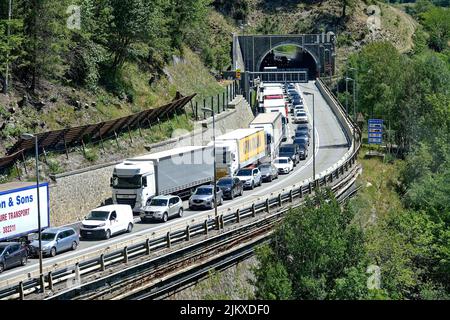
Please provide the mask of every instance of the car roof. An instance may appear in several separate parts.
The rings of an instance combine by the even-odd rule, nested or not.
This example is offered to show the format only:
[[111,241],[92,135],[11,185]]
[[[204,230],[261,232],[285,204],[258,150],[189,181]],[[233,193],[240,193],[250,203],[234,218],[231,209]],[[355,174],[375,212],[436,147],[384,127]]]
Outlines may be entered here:
[[0,242],[0,246],[5,246],[14,245],[21,244],[18,242]]
[[211,188],[212,190],[213,186],[214,185],[201,185],[203,186],[199,186],[198,189],[201,188]]
[[64,231],[73,230],[74,230],[73,228],[69,227],[51,227],[53,228],[48,228],[42,231],[44,233],[56,233]]
[[152,198],[153,199],[162,199],[167,200],[173,197],[176,197],[172,195],[159,195]]

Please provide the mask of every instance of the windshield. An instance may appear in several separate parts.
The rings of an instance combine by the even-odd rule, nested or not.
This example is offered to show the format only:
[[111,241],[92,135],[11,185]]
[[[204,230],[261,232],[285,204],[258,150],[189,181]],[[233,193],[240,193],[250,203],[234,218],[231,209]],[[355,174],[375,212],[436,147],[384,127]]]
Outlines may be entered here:
[[221,186],[227,186],[232,184],[232,179],[221,179],[218,181],[218,185]]
[[213,189],[211,188],[198,188],[195,193],[197,195],[211,195],[213,193]]
[[44,241],[51,241],[55,239],[56,235],[55,233],[42,233],[41,239]]
[[86,218],[86,220],[87,220],[106,221],[109,215],[109,212],[107,211],[91,211]]
[[294,152],[294,148],[292,147],[283,147],[281,148],[280,149],[280,153],[287,153]]
[[286,159],[278,159],[274,161],[276,162],[274,163],[279,163],[283,164],[284,163],[288,163],[288,160]]
[[237,176],[251,176],[252,174],[252,170],[245,169],[247,170],[239,170],[239,173],[238,171]]
[[3,253],[3,252],[7,246],[8,245],[0,245],[0,255],[4,254]]
[[120,189],[135,189],[140,188],[142,184],[141,182],[141,178],[140,174],[135,176],[129,177],[122,177],[114,176],[112,180],[113,184],[113,188]]
[[167,206],[167,204],[168,200],[166,199],[152,199],[150,203],[150,206]]

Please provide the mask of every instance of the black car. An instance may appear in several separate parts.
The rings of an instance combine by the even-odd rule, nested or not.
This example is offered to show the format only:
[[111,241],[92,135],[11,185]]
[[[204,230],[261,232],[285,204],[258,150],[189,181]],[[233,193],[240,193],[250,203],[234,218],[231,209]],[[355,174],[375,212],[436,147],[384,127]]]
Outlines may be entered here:
[[16,242],[0,242],[0,274],[5,270],[17,266],[21,266],[19,265],[25,266],[28,260],[27,257],[28,255],[26,247],[20,243]]
[[309,127],[308,128],[307,124],[303,124],[302,126],[298,126],[296,129],[295,134],[295,136],[299,136],[303,135],[304,136],[308,136],[308,138],[311,138],[311,135]]
[[258,167],[261,172],[263,182],[270,182],[273,180],[278,178],[278,171],[276,167],[270,163],[265,163],[263,164],[262,164]]
[[302,103],[302,101],[300,97],[298,95],[298,98],[293,97],[292,100],[292,104],[294,105],[298,105]]
[[298,137],[296,138],[295,138],[293,142],[294,144],[299,146],[299,148],[303,146],[306,148],[307,148],[309,143],[306,137]]
[[301,145],[299,146],[299,150],[300,154],[299,152],[300,158],[301,160],[305,160],[308,156],[308,149],[305,145]]
[[308,146],[310,145],[310,140],[309,133],[307,133],[300,131],[296,131],[294,136],[292,138],[294,141],[297,140],[303,139]]
[[300,160],[299,153],[299,149],[298,145],[294,144],[282,144],[279,151],[279,157],[290,157],[293,162],[295,167]]
[[222,191],[225,198],[230,199],[234,199],[235,196],[242,196],[243,194],[243,188],[244,190],[243,184],[241,180],[235,177],[223,177],[218,180],[217,185]]

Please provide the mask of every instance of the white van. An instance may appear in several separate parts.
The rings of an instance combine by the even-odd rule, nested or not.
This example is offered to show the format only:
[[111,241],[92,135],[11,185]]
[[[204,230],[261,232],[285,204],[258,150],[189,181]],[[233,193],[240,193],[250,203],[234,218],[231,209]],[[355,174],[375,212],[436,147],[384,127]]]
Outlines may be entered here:
[[80,235],[82,238],[97,237],[108,239],[113,235],[123,232],[132,232],[134,220],[131,207],[128,205],[114,204],[116,205],[110,205],[97,208],[91,211],[82,222],[82,225],[80,229]]

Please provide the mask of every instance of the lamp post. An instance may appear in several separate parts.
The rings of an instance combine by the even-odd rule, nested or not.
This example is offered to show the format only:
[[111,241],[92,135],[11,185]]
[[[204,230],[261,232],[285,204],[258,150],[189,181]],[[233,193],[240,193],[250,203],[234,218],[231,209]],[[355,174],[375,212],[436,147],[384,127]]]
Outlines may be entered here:
[[304,92],[305,95],[310,95],[312,96],[313,104],[312,103],[313,107],[313,181],[315,181],[315,175],[316,177],[315,168],[315,97],[314,93],[313,93],[305,91]]
[[218,221],[217,197],[217,193],[216,186],[217,182],[216,165],[216,142],[215,121],[215,113],[213,108],[209,109],[210,108],[202,108],[201,110],[204,112],[208,112],[212,113],[213,123],[213,149],[214,169],[214,182],[213,186],[214,198],[214,204],[215,216],[216,226],[219,226]]
[[40,275],[41,289],[44,293],[43,271],[42,258],[42,253],[41,230],[41,226],[40,205],[40,201],[39,182],[39,178],[38,155],[38,140],[37,136],[29,133],[25,133],[20,136],[24,140],[33,140],[34,138],[35,150],[36,172],[36,178],[37,198],[37,202],[38,224],[38,240],[39,246],[38,244],[39,267]]

